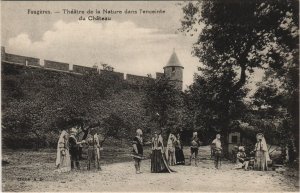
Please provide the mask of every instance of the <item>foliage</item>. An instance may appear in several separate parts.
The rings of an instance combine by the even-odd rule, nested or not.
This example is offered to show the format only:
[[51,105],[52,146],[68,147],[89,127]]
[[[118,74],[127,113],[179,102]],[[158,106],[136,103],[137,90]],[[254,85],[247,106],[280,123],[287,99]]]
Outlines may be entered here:
[[196,76],[194,82],[188,89],[185,93],[185,105],[189,112],[185,114],[187,118],[185,122],[189,125],[188,127],[192,128],[200,133],[203,139],[208,140],[212,140],[215,136],[216,133],[222,133],[224,137],[229,130],[228,126],[235,120],[241,119],[243,115],[241,112],[245,111],[245,106],[243,99],[247,93],[247,89],[242,89],[238,90],[234,93],[232,93],[228,90],[234,85],[234,83],[231,76],[234,76],[234,72],[228,69],[228,71],[222,73],[224,74],[207,71],[203,72],[201,76]]
[[103,137],[102,141],[101,142],[101,147],[105,141],[108,137],[112,137],[118,139],[124,138],[128,138],[129,136],[129,123],[125,123],[119,116],[115,114],[111,114],[111,115],[103,119],[103,122],[100,127],[101,127],[100,132]]
[[[135,103],[139,106],[140,94],[133,90],[127,93],[131,93],[131,97],[121,94],[126,85],[122,82],[95,75],[84,76],[24,67],[20,67],[9,64],[3,64],[2,71],[2,129],[4,144],[11,147],[23,147],[24,143],[29,144],[33,144],[37,147],[52,146],[56,144],[59,130],[73,126],[78,125],[82,127],[88,127],[97,122],[114,113],[120,113],[121,119],[126,120],[131,124],[135,123],[140,120],[140,114],[143,115],[136,106],[133,110],[128,106]],[[120,105],[120,101],[124,103],[128,102],[129,104]],[[146,120],[140,121],[145,125]],[[138,127],[142,124],[136,124]],[[31,139],[30,143],[27,142]]]
[[156,124],[156,129],[160,129],[165,128],[164,133],[176,132],[180,131],[182,124],[182,113],[180,109],[183,105],[181,92],[175,89],[173,85],[169,83],[169,80],[165,77],[163,77],[149,85],[145,90],[145,95],[143,103],[146,110],[152,122]]
[[294,151],[298,152],[299,134],[299,101],[298,97],[299,93],[299,88],[296,82],[297,78],[297,74],[291,77],[291,71],[299,71],[294,67],[290,67],[292,66],[288,65],[282,68],[280,73],[284,73],[282,72],[285,71],[285,75],[282,79],[275,70],[268,70],[264,78],[264,82],[259,84],[259,86],[253,97],[253,105],[256,110],[255,113],[259,115],[259,119],[257,122],[261,123],[268,122],[275,123],[269,130],[273,135],[276,140],[273,142],[280,145],[284,149],[288,147],[290,151],[289,156],[291,162],[295,156],[295,152]]
[[[198,39],[194,45],[193,55],[199,58],[203,65],[200,69],[200,75],[196,77],[195,82],[189,89],[187,93],[191,101],[189,106],[199,109],[197,114],[195,111],[195,125],[200,125],[206,127],[216,127],[217,124],[223,132],[227,133],[230,126],[235,119],[243,119],[244,121],[251,122],[243,112],[251,112],[251,109],[245,109],[250,106],[244,104],[247,91],[245,87],[247,83],[247,79],[254,71],[257,68],[276,71],[278,80],[285,77],[286,73],[281,73],[289,63],[293,66],[297,66],[298,47],[297,43],[299,39],[298,32],[299,15],[298,14],[298,0],[266,0],[258,1],[254,0],[246,1],[237,1],[227,0],[223,1],[207,0],[197,2],[188,2],[184,4],[182,9],[184,14],[181,31],[191,35],[199,34]],[[260,88],[255,97],[261,99],[254,101],[258,104],[264,104],[278,102],[278,106],[284,97],[273,90],[268,88]],[[297,84],[289,84],[294,94],[298,87]],[[298,70],[294,69],[292,75],[298,81]],[[297,116],[297,111],[292,113]],[[268,91],[270,95],[264,93]],[[291,102],[291,99],[286,100]]]

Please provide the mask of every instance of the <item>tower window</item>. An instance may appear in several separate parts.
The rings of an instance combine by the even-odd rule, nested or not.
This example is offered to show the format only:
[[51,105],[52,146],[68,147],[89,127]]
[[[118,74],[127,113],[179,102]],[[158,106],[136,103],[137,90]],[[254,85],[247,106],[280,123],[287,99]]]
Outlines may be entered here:
[[175,72],[175,67],[172,67],[172,72]]

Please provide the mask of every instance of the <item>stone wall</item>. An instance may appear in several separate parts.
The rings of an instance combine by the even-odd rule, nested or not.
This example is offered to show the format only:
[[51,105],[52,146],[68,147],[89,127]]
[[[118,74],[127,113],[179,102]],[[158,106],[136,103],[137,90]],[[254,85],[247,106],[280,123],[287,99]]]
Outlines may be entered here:
[[179,67],[169,66],[171,67],[167,66],[169,67],[164,67],[164,73],[166,76],[166,77],[170,79],[170,83],[174,85],[176,89],[181,90],[182,90],[183,84],[183,67]]
[[83,74],[96,74],[98,73],[97,68],[85,67],[86,66],[73,65],[73,72],[75,72]]
[[[100,76],[104,77],[105,78],[111,78],[117,80],[124,80],[124,73],[117,72],[105,70],[100,70],[99,72],[97,68],[87,67],[73,64],[73,69],[74,70],[70,71],[70,65],[67,63],[59,62],[48,60],[44,60],[44,63],[43,68],[40,63],[40,59],[36,58],[23,56],[7,53],[5,51],[5,47],[1,47],[1,60],[4,61],[11,63],[26,65],[37,66],[46,70],[50,70],[50,69],[68,72],[73,73],[71,72],[82,74],[88,74],[92,73],[99,74],[100,72]],[[147,85],[155,80],[155,79],[148,77],[129,74],[126,74],[126,80],[128,84],[141,86],[146,85]],[[161,73],[157,72],[156,75],[156,79],[158,79],[164,75],[164,73]],[[178,76],[182,76],[182,72],[178,71]],[[175,83],[181,85],[176,81],[174,81]],[[182,81],[181,83],[182,86]]]
[[5,59],[4,60],[15,63],[20,64],[27,65],[40,66],[40,59],[36,58],[23,56],[11,54],[5,53],[5,57],[4,57]]
[[158,72],[156,72],[156,79],[158,79],[164,76],[164,73]]
[[69,71],[69,65],[68,63],[56,62],[57,61],[44,60],[44,67],[46,68],[57,69],[55,70]]
[[154,79],[149,77],[140,76],[129,74],[126,75],[126,80],[129,84],[140,85],[147,85],[153,81],[154,81]]
[[6,60],[5,47],[2,47],[1,45],[1,60]]
[[105,78],[111,78],[119,80],[124,80],[124,73],[117,72],[104,70],[100,70],[100,76],[104,77]]

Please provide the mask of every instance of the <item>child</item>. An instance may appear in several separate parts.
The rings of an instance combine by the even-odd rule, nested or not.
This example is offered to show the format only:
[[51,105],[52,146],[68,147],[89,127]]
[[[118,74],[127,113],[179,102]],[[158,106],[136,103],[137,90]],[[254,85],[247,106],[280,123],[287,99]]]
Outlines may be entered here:
[[243,164],[241,166],[241,168],[244,168],[244,170],[248,170],[249,161],[249,157],[248,159],[247,156],[245,152],[245,148],[242,146],[239,147],[239,152],[237,154],[237,161],[238,159],[239,163]]

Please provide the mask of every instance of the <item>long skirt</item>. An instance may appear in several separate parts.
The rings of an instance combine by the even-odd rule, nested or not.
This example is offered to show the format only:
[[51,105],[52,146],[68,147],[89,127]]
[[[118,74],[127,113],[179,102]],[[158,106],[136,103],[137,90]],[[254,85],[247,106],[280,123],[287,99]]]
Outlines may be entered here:
[[163,153],[162,154],[161,150],[152,150],[151,159],[151,173],[157,173],[168,172],[172,172],[172,171],[169,167],[167,163]]
[[71,170],[71,162],[70,155],[68,150],[66,150],[65,153],[65,155],[62,155],[60,151],[59,154],[60,154],[59,157],[60,155],[58,162],[59,162],[58,166],[58,170],[57,171],[63,172],[67,172]]
[[185,160],[184,156],[183,151],[181,148],[177,148],[177,146],[175,150],[176,164],[179,165],[184,165],[185,164]]
[[265,153],[264,151],[256,151],[255,158],[255,169],[258,170],[263,171],[267,170],[267,165]]

